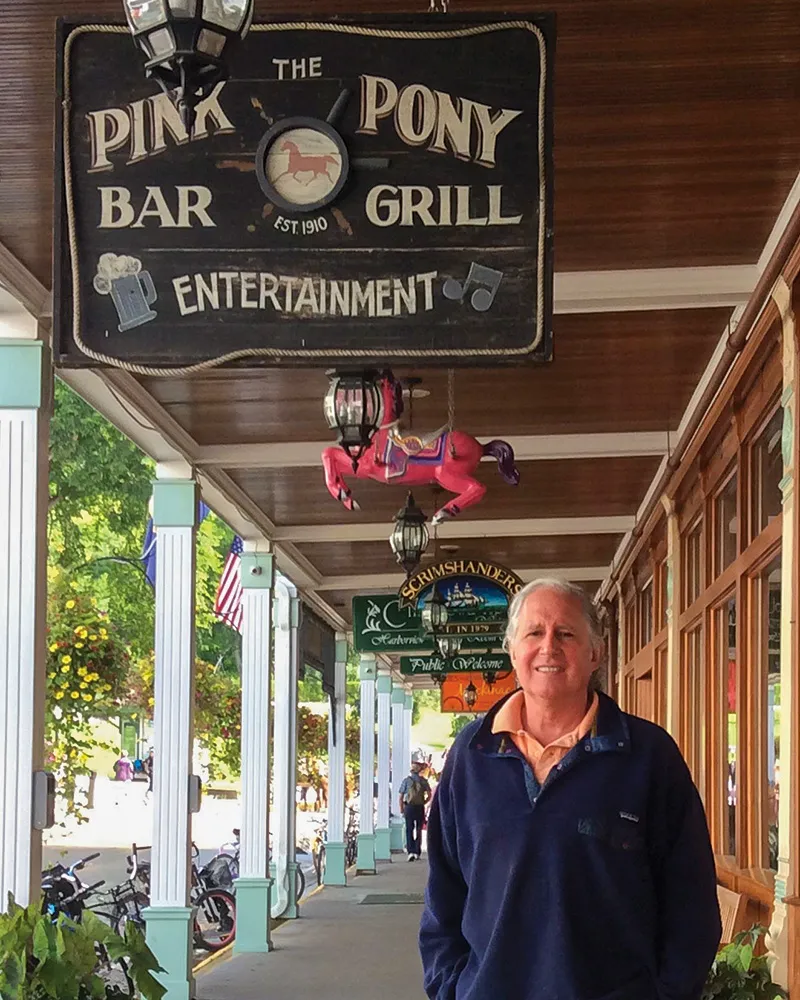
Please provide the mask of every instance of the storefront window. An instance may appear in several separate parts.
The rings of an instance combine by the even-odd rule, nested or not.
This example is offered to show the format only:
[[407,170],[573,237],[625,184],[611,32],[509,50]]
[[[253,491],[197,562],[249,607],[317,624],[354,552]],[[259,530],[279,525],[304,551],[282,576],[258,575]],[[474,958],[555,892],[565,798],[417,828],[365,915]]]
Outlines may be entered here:
[[782,509],[782,498],[780,484],[783,474],[783,463],[781,445],[783,411],[780,407],[772,417],[763,431],[753,445],[753,473],[754,477],[752,497],[752,533],[754,537],[768,525],[772,519],[780,514]]
[[766,777],[765,820],[767,835],[767,867],[777,871],[778,846],[778,819],[780,792],[781,685],[780,678],[781,560],[779,556],[766,570],[761,579],[761,621],[760,638],[762,682],[766,690],[766,706],[765,747]]
[[715,502],[716,514],[715,565],[717,576],[723,571],[736,559],[738,552],[738,533],[737,496],[738,478],[735,473],[728,481],[718,495]]
[[695,783],[703,796],[705,788],[704,748],[706,739],[706,727],[703,631],[702,626],[698,626],[683,635],[683,689],[685,693],[683,704],[683,743],[684,755],[692,774]]
[[698,521],[690,530],[685,537],[684,565],[685,569],[685,600],[684,609],[690,607],[699,596],[703,584],[702,571],[702,522]]
[[717,609],[716,627],[721,688],[723,699],[723,735],[726,765],[725,774],[725,798],[724,853],[734,857],[736,853],[737,760],[738,722],[736,705],[737,693],[736,632],[736,602],[734,597]]

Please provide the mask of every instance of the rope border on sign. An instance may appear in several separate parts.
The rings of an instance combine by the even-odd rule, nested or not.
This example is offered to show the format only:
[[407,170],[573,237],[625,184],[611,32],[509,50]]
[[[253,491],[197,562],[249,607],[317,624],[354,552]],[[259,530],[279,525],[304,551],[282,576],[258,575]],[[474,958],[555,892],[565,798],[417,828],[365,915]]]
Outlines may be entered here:
[[[253,24],[251,32],[308,30],[385,38],[425,40],[466,37],[507,30],[525,30],[535,34],[539,47],[540,61],[538,134],[539,180],[539,226],[537,263],[538,269],[536,329],[533,341],[524,347],[505,349],[479,348],[473,349],[407,349],[401,352],[404,358],[498,357],[523,356],[535,349],[544,336],[544,275],[546,228],[545,124],[547,66],[544,36],[538,26],[529,21],[519,20],[450,29],[433,29],[429,31],[373,28],[358,25],[315,22],[288,22],[273,24]],[[263,357],[276,359],[368,359],[398,357],[398,351],[354,349],[325,350],[317,349],[299,351],[287,348],[245,348],[184,367],[157,367],[131,362],[95,351],[84,342],[80,334],[81,314],[78,254],[72,175],[70,120],[71,51],[75,39],[86,33],[129,34],[126,25],[79,25],[70,32],[65,42],[64,59],[63,138],[64,177],[73,297],[73,340],[81,352],[94,361],[136,374],[147,376],[183,376],[215,368],[226,363],[250,357]]]

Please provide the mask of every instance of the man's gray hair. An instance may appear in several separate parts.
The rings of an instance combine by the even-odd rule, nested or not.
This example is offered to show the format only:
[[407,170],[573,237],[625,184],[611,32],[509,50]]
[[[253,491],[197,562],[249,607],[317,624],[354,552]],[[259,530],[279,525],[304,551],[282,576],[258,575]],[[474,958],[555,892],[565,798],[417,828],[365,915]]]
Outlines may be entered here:
[[578,602],[589,629],[592,640],[598,645],[602,646],[603,638],[596,606],[584,589],[577,584],[554,578],[538,578],[524,585],[513,598],[509,606],[508,619],[503,644],[503,648],[507,651],[516,633],[521,613],[525,600],[533,593],[539,590],[552,590],[574,598]]

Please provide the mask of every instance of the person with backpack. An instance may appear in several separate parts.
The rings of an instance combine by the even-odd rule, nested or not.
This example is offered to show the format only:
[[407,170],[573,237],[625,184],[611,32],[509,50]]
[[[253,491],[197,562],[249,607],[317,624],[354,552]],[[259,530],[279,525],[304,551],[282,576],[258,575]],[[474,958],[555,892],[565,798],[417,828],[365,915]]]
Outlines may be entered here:
[[406,833],[406,845],[409,862],[418,860],[421,855],[421,842],[425,813],[425,807],[431,796],[431,789],[427,780],[422,776],[421,772],[423,765],[420,760],[412,760],[411,767],[411,772],[402,782],[399,791],[399,800],[400,812],[405,817]]

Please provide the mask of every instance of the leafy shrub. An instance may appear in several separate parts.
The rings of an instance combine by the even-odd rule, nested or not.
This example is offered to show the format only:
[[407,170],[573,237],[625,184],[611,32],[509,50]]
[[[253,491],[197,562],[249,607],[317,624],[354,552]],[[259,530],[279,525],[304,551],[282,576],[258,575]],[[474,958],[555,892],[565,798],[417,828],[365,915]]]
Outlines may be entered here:
[[753,926],[748,930],[737,934],[733,941],[718,952],[705,986],[701,1000],[782,1000],[789,995],[772,981],[768,956],[755,956],[755,949],[759,939],[767,932],[764,926]]

